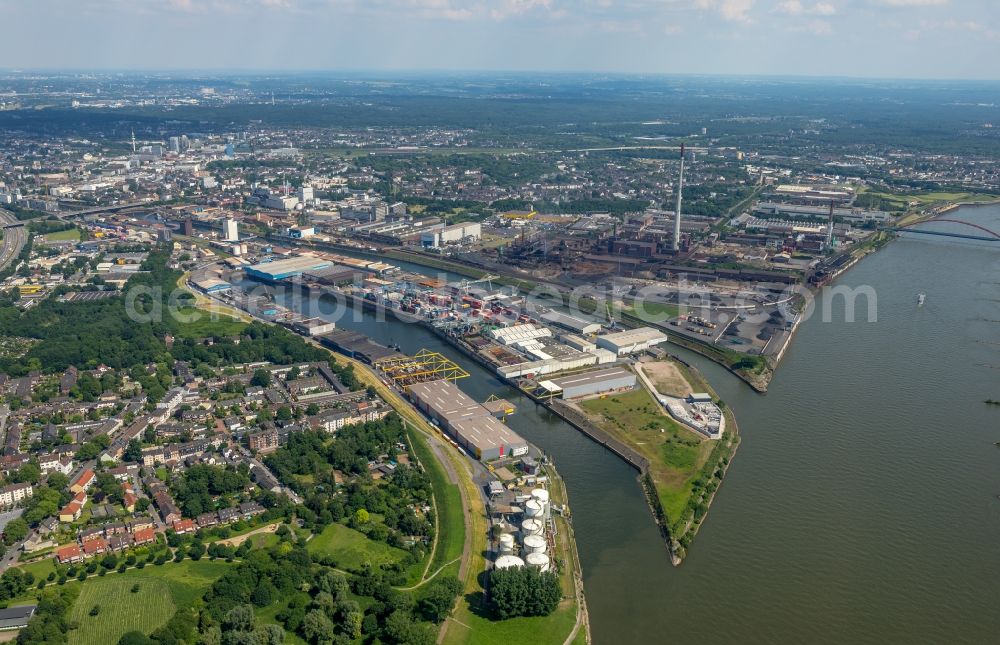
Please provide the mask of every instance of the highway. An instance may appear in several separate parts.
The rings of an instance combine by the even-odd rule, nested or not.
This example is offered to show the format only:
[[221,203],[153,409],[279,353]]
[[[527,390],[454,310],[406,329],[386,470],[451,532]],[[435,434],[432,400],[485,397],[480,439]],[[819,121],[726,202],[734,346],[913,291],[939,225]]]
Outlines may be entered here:
[[[27,232],[25,226],[13,226],[15,227],[5,228],[4,233],[3,245],[0,251],[0,270],[6,269],[10,263],[18,257],[27,240]],[[0,225],[5,227],[19,222],[11,213],[0,209]]]

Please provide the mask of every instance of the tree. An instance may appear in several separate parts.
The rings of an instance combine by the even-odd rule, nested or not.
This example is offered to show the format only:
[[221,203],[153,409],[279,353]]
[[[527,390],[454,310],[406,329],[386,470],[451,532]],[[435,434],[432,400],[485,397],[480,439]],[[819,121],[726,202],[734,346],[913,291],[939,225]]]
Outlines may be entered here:
[[450,612],[458,595],[462,589],[462,584],[456,577],[440,577],[433,580],[428,586],[418,604],[419,611],[429,620],[436,623],[441,623]]
[[251,381],[251,385],[259,387],[266,387],[270,385],[271,381],[271,373],[267,370],[259,369],[254,371]]
[[[137,438],[133,438],[128,443],[124,452],[123,457],[124,461],[135,462],[142,461],[143,457],[142,450],[142,441]],[[155,436],[155,429],[154,431],[154,438]]]
[[304,637],[311,642],[318,642],[331,641],[335,634],[335,627],[333,623],[324,612],[318,609],[313,609],[306,614],[303,620],[301,630]]
[[152,645],[153,641],[143,633],[138,631],[130,631],[122,635],[118,642],[118,645]]
[[354,519],[356,523],[360,525],[367,524],[370,520],[370,515],[368,511],[363,508],[359,508],[354,515]]
[[11,480],[16,483],[21,483],[25,482],[33,484],[37,484],[41,478],[41,469],[37,464],[29,462],[25,464],[11,475]]
[[543,572],[533,567],[517,567],[506,569],[494,569],[490,575],[490,604],[497,616],[504,619],[519,616],[545,616],[555,610],[561,598],[561,590],[558,577],[554,572]]
[[48,474],[46,481],[47,486],[58,491],[64,489],[69,483],[69,477],[59,471],[55,471]]
[[28,523],[22,518],[15,518],[9,522],[4,529],[3,536],[4,543],[9,546],[24,539],[27,535],[28,531]]
[[398,610],[388,616],[385,623],[384,635],[386,640],[391,643],[411,645],[430,645],[436,641],[430,631],[419,625],[415,624],[409,612]]

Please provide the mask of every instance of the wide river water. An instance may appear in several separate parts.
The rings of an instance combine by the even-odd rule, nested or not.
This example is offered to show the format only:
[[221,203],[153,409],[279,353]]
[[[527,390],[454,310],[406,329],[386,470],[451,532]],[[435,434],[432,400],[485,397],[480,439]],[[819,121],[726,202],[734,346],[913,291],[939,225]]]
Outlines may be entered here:
[[[996,643],[1000,637],[1000,452],[1000,407],[985,405],[984,399],[1000,399],[1000,244],[906,234],[841,277],[837,286],[870,286],[877,296],[877,321],[869,323],[865,298],[859,298],[854,322],[846,322],[842,300],[802,324],[766,395],[757,395],[713,363],[689,355],[736,413],[744,441],[703,527],[681,568],[672,567],[631,468],[560,420],[544,412],[418,326],[333,313],[341,328],[355,328],[410,353],[426,346],[449,355],[473,374],[459,385],[479,401],[496,392],[519,405],[508,425],[553,456],[568,486],[594,640],[598,645],[672,642],[735,643]],[[1000,230],[1000,206],[959,210],[959,217]],[[924,307],[915,304],[918,292],[927,293]]]

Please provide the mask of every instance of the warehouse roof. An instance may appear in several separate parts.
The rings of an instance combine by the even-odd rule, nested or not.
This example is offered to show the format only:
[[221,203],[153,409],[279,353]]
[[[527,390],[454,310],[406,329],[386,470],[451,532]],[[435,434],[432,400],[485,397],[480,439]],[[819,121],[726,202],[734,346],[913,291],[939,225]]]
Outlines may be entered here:
[[525,440],[504,424],[495,418],[487,415],[452,422],[450,426],[452,432],[462,438],[465,442],[483,452],[495,449],[501,446],[505,446],[505,454],[512,447],[522,446],[526,444]]
[[449,416],[453,413],[463,411],[478,410],[480,415],[484,415],[488,412],[474,400],[459,389],[453,382],[446,380],[440,380],[413,384],[408,387],[411,393],[440,416]]
[[638,328],[611,333],[599,336],[599,339],[622,346],[632,344],[646,342],[665,342],[667,338],[665,333],[649,327],[640,327]]
[[551,379],[548,381],[557,387],[564,390],[568,388],[620,379],[620,378],[627,377],[635,378],[633,374],[627,370],[620,368],[608,368],[604,369],[586,372],[579,374]]
[[332,262],[320,258],[305,256],[296,256],[290,258],[261,263],[247,267],[247,271],[273,275],[296,273],[301,273],[305,271],[313,271],[317,269],[329,267]]
[[0,629],[11,629],[26,626],[28,622],[35,612],[37,605],[25,605],[14,607],[0,609]]

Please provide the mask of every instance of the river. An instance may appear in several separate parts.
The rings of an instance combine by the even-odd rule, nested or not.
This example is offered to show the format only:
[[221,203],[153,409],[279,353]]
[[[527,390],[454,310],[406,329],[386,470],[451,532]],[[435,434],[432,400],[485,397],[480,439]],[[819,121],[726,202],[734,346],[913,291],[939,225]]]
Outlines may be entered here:
[[[473,374],[459,385],[479,401],[496,392],[519,405],[508,425],[553,456],[569,490],[594,640],[598,645],[671,642],[736,643],[993,643],[1000,631],[1000,447],[1000,407],[985,406],[984,399],[1000,399],[1000,245],[909,234],[861,262],[838,281],[838,286],[870,285],[877,295],[877,322],[868,322],[863,298],[854,323],[845,322],[843,307],[833,307],[830,323],[819,312],[801,326],[766,395],[758,395],[716,365],[688,354],[736,413],[744,441],[705,523],[681,568],[671,566],[632,469],[564,423],[524,399],[421,327],[341,315],[338,326],[357,329],[384,343],[397,342],[406,353],[428,346],[452,357]],[[1000,206],[962,209],[961,218],[1000,229]],[[916,293],[926,292],[926,305],[917,307]]]

